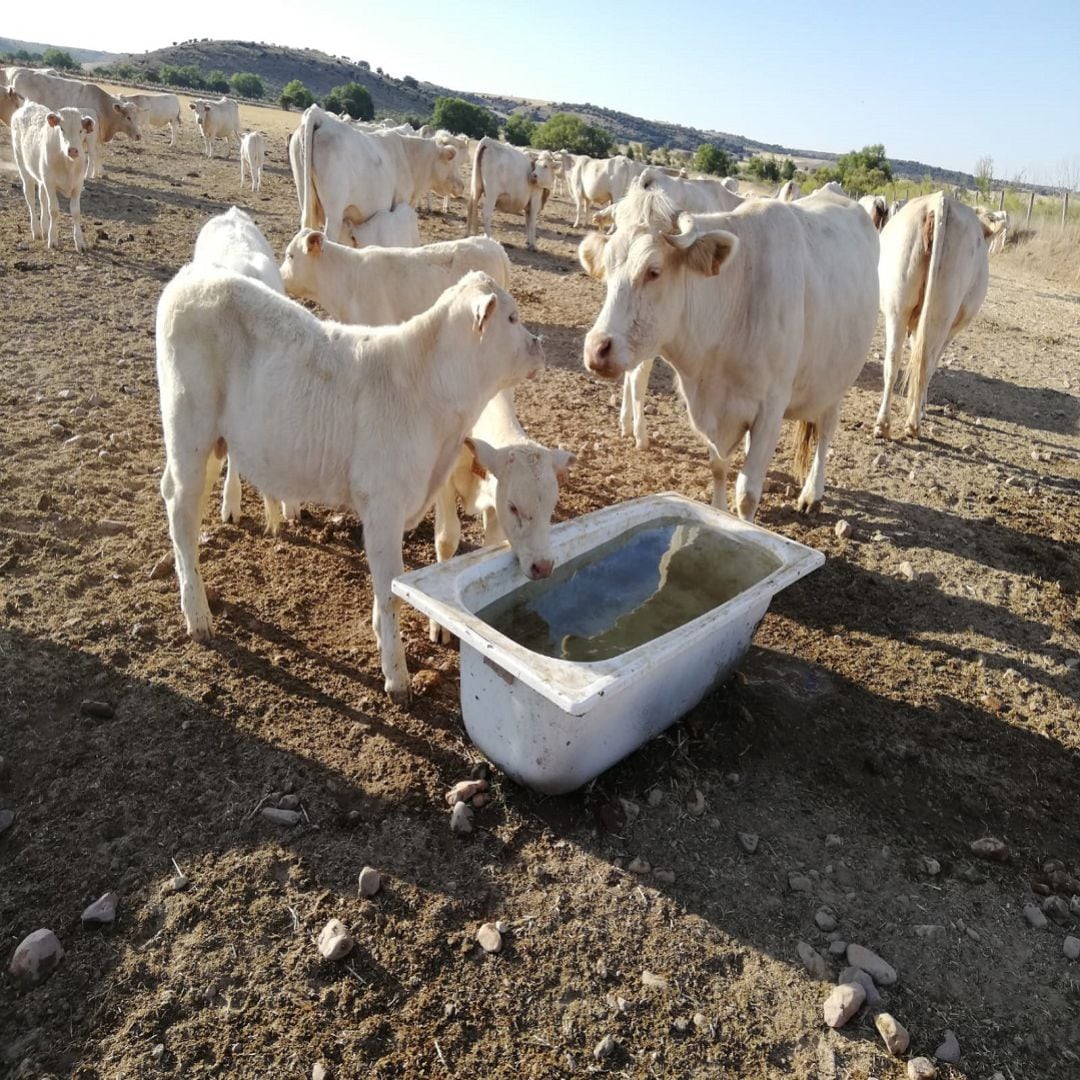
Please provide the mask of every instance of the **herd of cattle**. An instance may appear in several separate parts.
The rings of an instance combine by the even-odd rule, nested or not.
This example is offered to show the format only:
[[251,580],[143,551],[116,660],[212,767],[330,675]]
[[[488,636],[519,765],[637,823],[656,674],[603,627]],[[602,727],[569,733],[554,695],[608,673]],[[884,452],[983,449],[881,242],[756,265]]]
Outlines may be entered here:
[[[198,564],[198,539],[205,502],[228,457],[222,519],[239,517],[241,474],[261,490],[271,532],[304,501],[351,508],[361,519],[374,592],[373,620],[387,693],[398,703],[409,699],[409,680],[390,581],[403,570],[402,536],[435,505],[437,559],[452,557],[461,536],[457,505],[483,518],[486,543],[509,541],[527,577],[551,574],[550,521],[574,454],[529,440],[513,411],[512,386],[544,367],[542,343],[522,325],[510,288],[511,262],[491,233],[494,208],[524,215],[526,246],[535,247],[538,218],[560,177],[577,206],[576,225],[603,224],[579,243],[580,265],[607,286],[603,306],[584,340],[584,366],[599,377],[623,379],[622,432],[646,447],[643,398],[653,360],[660,356],[675,370],[691,424],[708,446],[716,506],[726,507],[728,461],[741,443],[746,455],[735,485],[734,510],[753,519],[784,420],[795,420],[800,511],[816,508],[824,496],[826,460],[844,396],[867,359],[879,307],[885,318],[884,392],[874,435],[889,436],[891,398],[904,342],[911,338],[906,433],[917,436],[930,380],[946,345],[977,313],[988,289],[988,245],[1004,223],[939,193],[888,206],[877,196],[855,202],[834,184],[803,197],[789,184],[774,198],[741,195],[736,181],[689,177],[619,157],[600,160],[430,131],[353,123],[313,106],[305,111],[288,145],[301,222],[280,263],[252,219],[236,207],[204,224],[191,262],[164,288],[157,310],[157,367],[166,457],[162,484],[187,630],[200,641],[213,627]],[[32,236],[57,244],[57,191],[70,197],[76,248],[84,250],[78,198],[98,145],[119,134],[140,138],[140,123],[169,127],[175,144],[182,111],[174,94],[114,97],[92,84],[27,69],[4,69],[3,109],[30,213]],[[448,199],[466,194],[460,165],[471,160],[467,238],[421,246],[414,206],[434,193]],[[265,143],[257,131],[242,135],[235,101],[191,103],[209,157],[216,138],[235,138],[257,189]],[[336,321],[322,321],[298,302],[313,300]],[[432,641],[447,636],[433,623]]]

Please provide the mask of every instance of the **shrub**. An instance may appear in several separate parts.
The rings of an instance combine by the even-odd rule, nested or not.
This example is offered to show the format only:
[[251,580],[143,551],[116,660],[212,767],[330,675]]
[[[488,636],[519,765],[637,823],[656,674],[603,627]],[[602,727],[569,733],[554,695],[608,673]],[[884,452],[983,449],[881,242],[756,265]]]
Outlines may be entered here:
[[796,166],[792,158],[788,157],[783,162],[780,169],[780,173],[782,181],[788,181],[796,178]]
[[734,170],[735,163],[733,158],[726,150],[711,143],[704,143],[698,147],[693,159],[693,168],[698,171],[720,176],[730,175]]
[[217,93],[224,94],[228,92],[230,88],[230,84],[228,79],[222,71],[218,70],[214,70],[207,73],[204,78],[204,82],[206,89]]
[[294,106],[303,111],[315,102],[314,96],[299,79],[293,79],[283,87],[279,100],[282,108],[287,109]]
[[601,128],[585,124],[579,117],[566,113],[556,113],[534,130],[531,143],[534,148],[554,150],[565,149],[572,153],[589,155],[593,157],[606,157],[611,153],[614,144],[611,136]]
[[402,77],[401,82],[406,86],[414,89],[418,88],[418,81],[413,76],[407,75]]
[[529,146],[533,135],[536,129],[536,124],[524,115],[515,113],[508,118],[504,131],[506,142],[516,146]]
[[462,134],[478,139],[487,136],[498,138],[498,123],[496,117],[488,110],[459,98],[439,97],[435,103],[432,122],[436,127],[446,129],[455,134]]
[[366,86],[351,82],[332,89],[323,99],[323,106],[326,110],[335,114],[344,112],[354,119],[368,121],[374,119],[374,107],[371,95]]
[[230,81],[230,85],[234,93],[239,96],[254,99],[262,99],[265,95],[265,88],[260,78],[255,73],[241,72],[232,74]]
[[159,70],[153,67],[151,67],[142,72],[142,76],[143,80],[149,83],[156,84],[160,83],[161,77]]
[[70,53],[54,48],[50,48],[45,50],[42,56],[45,65],[60,70],[67,70],[74,71],[81,69],[81,64],[74,60]]
[[754,178],[763,181],[777,183],[780,179],[780,167],[774,156],[765,157],[760,155],[753,155],[746,164],[746,171]]

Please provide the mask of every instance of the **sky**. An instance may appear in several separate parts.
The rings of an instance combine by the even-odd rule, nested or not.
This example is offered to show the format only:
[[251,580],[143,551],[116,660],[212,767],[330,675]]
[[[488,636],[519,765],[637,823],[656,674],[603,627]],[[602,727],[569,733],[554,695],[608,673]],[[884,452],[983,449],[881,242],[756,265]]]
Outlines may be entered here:
[[1080,175],[1080,0],[1034,0],[1028,4],[923,2],[866,4],[743,0],[727,3],[662,0],[502,2],[483,0],[411,0],[399,5],[360,0],[265,0],[259,4],[188,1],[133,7],[62,1],[49,6],[48,23],[32,5],[7,5],[0,30],[7,37],[116,52],[151,50],[192,37],[252,40],[311,48],[370,62],[397,77],[408,75],[455,89],[599,105],[650,119],[727,132],[793,148],[837,152],[883,142],[888,155],[972,173],[983,156],[993,157],[995,178],[1053,184]]

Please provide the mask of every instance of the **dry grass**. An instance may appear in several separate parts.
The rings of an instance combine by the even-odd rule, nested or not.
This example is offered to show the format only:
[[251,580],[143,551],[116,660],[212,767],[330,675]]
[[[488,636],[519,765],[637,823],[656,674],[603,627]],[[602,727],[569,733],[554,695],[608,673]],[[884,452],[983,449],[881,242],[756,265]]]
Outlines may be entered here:
[[[1050,280],[1057,284],[1080,292],[1080,224],[1071,222],[1063,228],[1058,223],[1042,222],[1037,229],[1028,230],[1021,228],[1010,232],[1010,242],[1003,253],[995,258],[1005,260],[1009,266],[1028,274],[1037,275]],[[1015,234],[1016,242],[1011,242]]]

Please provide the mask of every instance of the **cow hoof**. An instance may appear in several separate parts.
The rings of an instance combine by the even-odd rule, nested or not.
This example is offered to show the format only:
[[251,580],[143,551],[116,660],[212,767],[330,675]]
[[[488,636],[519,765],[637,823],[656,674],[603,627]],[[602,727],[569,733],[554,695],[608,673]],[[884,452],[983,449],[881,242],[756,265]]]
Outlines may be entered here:
[[919,425],[908,422],[905,429],[906,435],[911,438],[918,438],[920,434],[920,430]]
[[400,688],[391,688],[388,684],[386,691],[392,702],[394,704],[402,708],[408,708],[411,698],[411,689],[407,686]]
[[874,430],[874,437],[881,439],[888,439],[890,435],[890,424],[886,421],[879,421],[875,423]]
[[648,437],[644,437],[639,439],[635,439],[635,446],[638,451],[643,451],[649,449],[650,442]]
[[797,503],[797,512],[804,515],[817,514],[820,510],[822,505],[821,500],[815,500],[801,495]]
[[201,621],[188,624],[188,635],[194,641],[200,644],[207,644],[212,640],[213,636],[212,624],[209,619],[204,622]]

